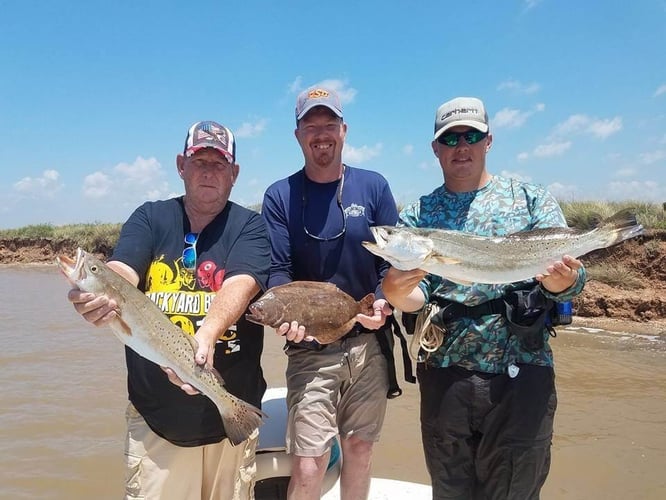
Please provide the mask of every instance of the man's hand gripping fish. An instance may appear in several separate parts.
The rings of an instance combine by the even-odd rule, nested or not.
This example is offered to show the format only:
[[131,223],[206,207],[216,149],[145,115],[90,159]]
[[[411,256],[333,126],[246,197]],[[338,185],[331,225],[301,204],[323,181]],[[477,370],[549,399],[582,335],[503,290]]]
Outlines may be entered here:
[[195,363],[196,339],[171,322],[147,296],[97,258],[79,248],[75,261],[65,255],[57,257],[56,262],[67,279],[83,291],[106,295],[118,304],[117,316],[110,323],[112,331],[121,342],[145,358],[159,365],[173,369],[180,379],[194,387],[214,402],[220,413],[227,436],[234,445],[247,439],[262,423],[263,412],[228,392],[223,386],[224,382],[217,370],[202,367]]

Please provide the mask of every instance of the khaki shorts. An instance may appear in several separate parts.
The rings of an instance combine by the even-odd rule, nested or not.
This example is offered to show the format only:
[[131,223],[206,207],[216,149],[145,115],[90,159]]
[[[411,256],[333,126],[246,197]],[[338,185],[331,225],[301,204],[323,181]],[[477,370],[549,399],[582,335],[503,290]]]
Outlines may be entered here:
[[216,444],[192,447],[183,447],[177,446],[155,434],[131,403],[126,410],[127,434],[125,455],[126,466],[125,499],[196,500],[241,500],[254,499],[254,480],[256,472],[255,451],[258,435],[256,430],[249,439],[233,447],[227,438]]
[[355,436],[365,441],[374,442],[379,440],[387,405],[388,380],[386,359],[381,352],[377,339],[374,334],[362,334],[356,337],[332,343],[320,352],[291,346],[287,349],[288,361],[286,376],[288,392],[287,401],[289,412],[286,437],[287,452],[306,457],[322,456],[329,450],[336,435],[345,438]]

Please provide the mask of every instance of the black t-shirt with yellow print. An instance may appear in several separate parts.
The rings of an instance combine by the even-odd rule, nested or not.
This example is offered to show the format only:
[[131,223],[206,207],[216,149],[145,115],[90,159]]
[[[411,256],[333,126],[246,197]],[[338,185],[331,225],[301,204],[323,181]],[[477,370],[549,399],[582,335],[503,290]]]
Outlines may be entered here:
[[[198,236],[196,243],[196,262],[193,270],[187,270],[183,263],[184,238],[191,230],[183,206],[183,201],[181,197],[162,201],[148,202],[137,208],[124,225],[111,259],[123,262],[133,268],[141,278],[139,286],[162,310],[176,324],[188,333],[194,334],[204,319],[211,301],[224,280],[238,274],[252,275],[265,291],[270,264],[270,246],[264,223],[260,215],[231,202]],[[126,348],[129,399],[155,433],[179,446],[197,446],[218,442],[226,436],[217,407],[204,395],[190,396],[171,383],[161,367]],[[266,386],[259,363],[263,347],[263,328],[242,318],[221,336],[216,346],[214,365],[225,381],[226,390],[259,408]]]

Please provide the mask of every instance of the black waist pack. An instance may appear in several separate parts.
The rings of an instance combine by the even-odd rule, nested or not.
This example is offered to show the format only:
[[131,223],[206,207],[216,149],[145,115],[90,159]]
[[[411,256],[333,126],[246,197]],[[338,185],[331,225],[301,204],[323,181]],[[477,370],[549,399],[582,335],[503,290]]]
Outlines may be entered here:
[[505,307],[505,317],[510,333],[519,339],[523,348],[530,351],[537,351],[543,348],[545,343],[545,334],[553,334],[548,321],[555,303],[554,301],[545,297],[538,286],[523,290],[514,290],[506,293],[504,297]]

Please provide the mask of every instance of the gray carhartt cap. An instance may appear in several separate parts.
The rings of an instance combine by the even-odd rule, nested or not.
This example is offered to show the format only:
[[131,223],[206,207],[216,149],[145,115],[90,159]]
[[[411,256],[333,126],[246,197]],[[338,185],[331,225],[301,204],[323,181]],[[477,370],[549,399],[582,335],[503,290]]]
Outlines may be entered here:
[[437,111],[434,129],[434,138],[435,140],[447,130],[456,126],[467,126],[472,127],[482,132],[488,132],[489,128],[488,121],[488,116],[482,101],[477,98],[469,97],[459,97],[446,102],[439,107]]

